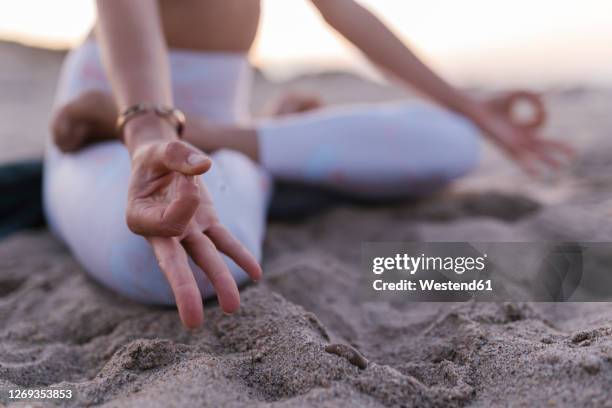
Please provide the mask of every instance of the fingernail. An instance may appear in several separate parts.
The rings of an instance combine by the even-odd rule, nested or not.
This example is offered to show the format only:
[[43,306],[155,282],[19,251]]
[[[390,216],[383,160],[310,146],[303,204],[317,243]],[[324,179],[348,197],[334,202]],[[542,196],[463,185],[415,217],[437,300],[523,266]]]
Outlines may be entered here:
[[208,157],[204,155],[200,154],[192,154],[188,157],[187,162],[191,165],[199,165],[207,161],[208,161]]

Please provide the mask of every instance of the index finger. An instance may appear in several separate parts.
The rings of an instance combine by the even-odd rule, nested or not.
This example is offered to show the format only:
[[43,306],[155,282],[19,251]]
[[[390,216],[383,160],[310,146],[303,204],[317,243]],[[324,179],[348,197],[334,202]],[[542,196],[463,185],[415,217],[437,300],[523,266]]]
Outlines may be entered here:
[[148,239],[151,244],[159,265],[169,283],[172,290],[181,320],[184,326],[190,329],[196,328],[202,325],[203,319],[203,307],[201,295],[192,271],[189,265],[187,256],[183,248],[176,238],[156,237],[151,237]]
[[164,176],[166,184],[171,182],[172,178],[177,178],[175,190],[172,199],[168,204],[151,202],[150,196],[129,198],[126,213],[126,222],[131,231],[139,235],[146,236],[169,237],[182,235],[186,227],[196,211],[200,203],[199,186],[189,177],[178,174],[169,174]]

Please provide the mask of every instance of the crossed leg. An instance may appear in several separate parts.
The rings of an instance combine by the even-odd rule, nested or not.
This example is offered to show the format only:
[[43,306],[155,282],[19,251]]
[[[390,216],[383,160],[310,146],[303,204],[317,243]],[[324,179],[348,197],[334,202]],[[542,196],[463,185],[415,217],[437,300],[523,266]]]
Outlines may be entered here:
[[[73,100],[59,108],[54,115],[51,124],[54,143],[64,152],[74,152],[90,144],[98,142],[118,139],[119,135],[116,126],[118,111],[112,96],[106,92],[98,90],[89,90],[83,92]],[[208,153],[226,147],[231,147],[239,151],[245,150],[241,144],[229,142],[226,134],[218,135],[220,129],[204,119],[200,117],[188,115],[187,120],[185,139]],[[324,106],[322,101],[317,95],[296,91],[289,91],[273,102],[266,110],[267,115],[271,117],[282,117],[287,115],[315,110]],[[232,146],[225,146],[228,142]]]
[[[270,187],[268,173],[277,178],[309,182],[368,197],[394,197],[429,191],[463,175],[474,167],[478,158],[479,133],[466,119],[435,107],[410,103],[321,109],[318,101],[299,99],[294,95],[278,103],[275,117],[244,129],[229,125],[217,126],[195,116],[188,122],[186,140],[211,155],[214,167],[202,177],[210,192],[222,223],[259,259],[261,253]],[[64,152],[79,150],[77,154],[52,154],[58,150],[50,147],[45,174],[45,206],[51,224],[90,274],[117,292],[142,302],[172,304],[173,298],[169,287],[157,265],[151,249],[143,238],[130,232],[125,223],[125,207],[130,164],[126,149],[119,142],[102,144],[81,149],[97,141],[118,139],[113,126],[117,113],[109,94],[89,90],[58,110],[53,122],[54,140]],[[197,266],[191,265],[203,296],[213,296],[213,289]],[[247,280],[246,274],[226,258],[235,280],[240,284]]]
[[[320,101],[315,95],[288,93],[271,108],[272,117],[250,126],[213,123],[200,116],[189,115],[184,137],[186,141],[208,153],[224,149],[240,152],[259,164],[275,178],[321,185],[348,193],[375,198],[380,196],[384,198],[428,193],[467,173],[477,163],[480,137],[478,130],[465,118],[434,106],[414,103],[363,105],[322,109]],[[117,111],[109,94],[99,91],[87,91],[59,109],[52,124],[55,143],[64,151],[74,151],[94,142],[118,138],[114,125]]]

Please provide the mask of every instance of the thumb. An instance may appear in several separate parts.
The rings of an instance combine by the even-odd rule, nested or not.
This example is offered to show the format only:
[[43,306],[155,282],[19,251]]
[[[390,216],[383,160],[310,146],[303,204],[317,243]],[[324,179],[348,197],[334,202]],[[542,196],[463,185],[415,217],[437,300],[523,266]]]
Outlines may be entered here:
[[210,169],[212,162],[208,156],[198,149],[182,141],[171,141],[160,145],[157,156],[163,166],[169,170],[178,172],[187,175],[199,175],[204,173]]

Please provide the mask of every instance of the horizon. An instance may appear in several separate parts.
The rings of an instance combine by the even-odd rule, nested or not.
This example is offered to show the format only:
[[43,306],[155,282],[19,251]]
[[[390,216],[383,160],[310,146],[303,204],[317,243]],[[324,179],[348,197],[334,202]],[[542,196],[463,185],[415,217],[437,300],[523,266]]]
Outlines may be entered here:
[[[450,79],[463,83],[487,84],[498,83],[518,84],[525,83],[612,84],[612,24],[608,21],[612,11],[612,3],[604,0],[585,0],[579,5],[572,1],[541,0],[536,3],[526,0],[518,0],[510,4],[498,4],[485,0],[467,0],[461,3],[448,0],[436,0],[429,2],[398,2],[394,0],[360,0],[378,15],[424,59]],[[373,68],[343,39],[324,26],[307,0],[264,0],[260,30],[251,56],[254,63],[273,76],[288,77],[300,71],[343,69],[375,77]],[[82,40],[95,20],[94,1],[72,0],[58,0],[51,2],[36,0],[23,0],[5,4],[0,19],[0,39],[48,48],[68,48]]]

